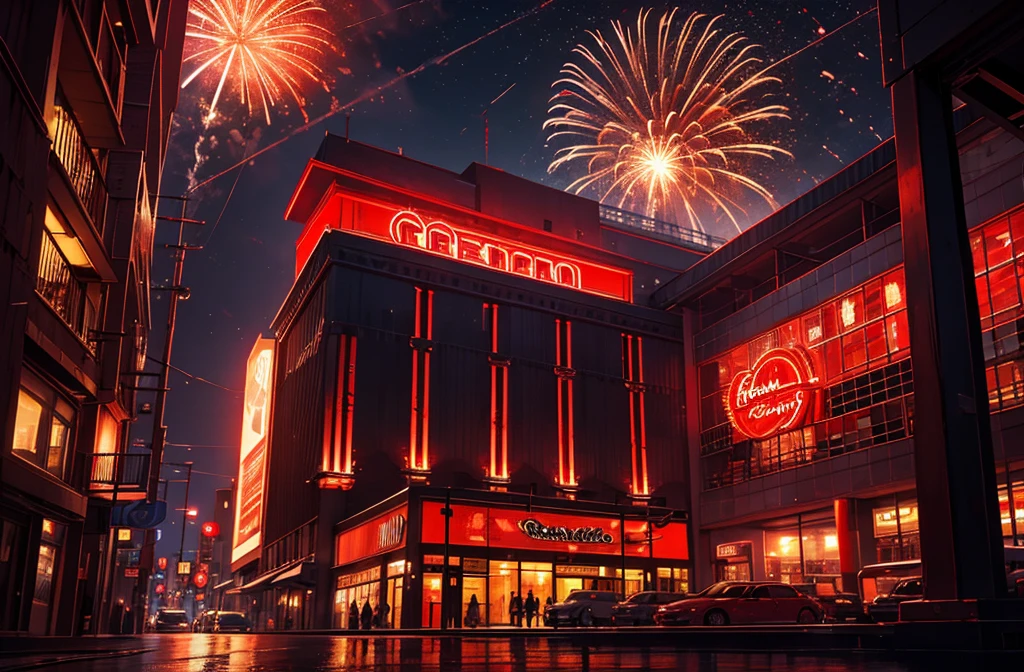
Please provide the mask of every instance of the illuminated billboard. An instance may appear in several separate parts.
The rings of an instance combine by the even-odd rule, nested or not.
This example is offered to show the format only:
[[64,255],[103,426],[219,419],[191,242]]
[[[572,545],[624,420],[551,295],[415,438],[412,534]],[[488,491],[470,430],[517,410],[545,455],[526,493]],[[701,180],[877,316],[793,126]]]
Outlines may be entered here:
[[258,338],[248,358],[240,445],[239,472],[236,488],[235,519],[232,552],[232,570],[236,569],[247,561],[253,553],[259,549],[261,542],[262,509],[264,495],[265,461],[271,404],[274,346],[274,339]]

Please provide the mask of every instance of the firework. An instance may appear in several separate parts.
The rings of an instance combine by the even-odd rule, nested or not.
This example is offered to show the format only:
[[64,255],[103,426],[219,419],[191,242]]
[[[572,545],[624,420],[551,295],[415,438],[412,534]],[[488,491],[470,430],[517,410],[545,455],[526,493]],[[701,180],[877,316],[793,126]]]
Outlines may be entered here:
[[758,47],[738,33],[727,33],[716,26],[722,16],[706,19],[705,15],[693,13],[680,25],[674,21],[676,9],[658,19],[655,31],[648,31],[650,10],[639,13],[635,32],[612,21],[613,37],[607,40],[600,31],[588,31],[597,48],[577,44],[574,59],[563,66],[544,128],[552,130],[548,141],[568,137],[573,144],[559,150],[549,167],[550,173],[567,164],[585,165],[588,172],[567,187],[577,195],[591,189],[603,202],[705,230],[705,221],[725,217],[739,231],[736,213],[745,211],[738,201],[745,192],[776,206],[769,191],[743,171],[750,159],[790,156],[784,149],[756,141],[749,132],[754,125],[775,118],[789,119],[785,106],[764,104],[764,87],[781,81],[766,75],[754,53]]
[[216,88],[210,105],[206,123],[213,118],[226,84],[238,90],[239,99],[252,116],[254,109],[262,109],[266,122],[270,124],[270,109],[289,96],[306,118],[304,87],[314,83],[325,86],[319,62],[332,34],[322,25],[327,13],[312,0],[191,0],[186,35],[190,52],[183,61],[197,65],[181,85],[183,89],[206,71],[218,72]]

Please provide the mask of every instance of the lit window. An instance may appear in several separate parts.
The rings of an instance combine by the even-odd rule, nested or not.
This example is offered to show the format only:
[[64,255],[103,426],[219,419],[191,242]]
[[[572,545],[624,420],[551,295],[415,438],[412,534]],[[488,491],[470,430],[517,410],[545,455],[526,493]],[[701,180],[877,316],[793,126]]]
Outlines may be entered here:
[[841,306],[841,317],[844,327],[852,327],[856,322],[856,311],[854,302],[850,299],[843,299]]
[[902,295],[899,285],[895,282],[890,282],[885,285],[885,300],[887,309],[891,309],[899,305],[902,301]]
[[19,395],[14,437],[13,448],[16,454],[21,453],[21,456],[34,461],[34,457],[37,453],[37,438],[43,410],[43,406],[22,388]]

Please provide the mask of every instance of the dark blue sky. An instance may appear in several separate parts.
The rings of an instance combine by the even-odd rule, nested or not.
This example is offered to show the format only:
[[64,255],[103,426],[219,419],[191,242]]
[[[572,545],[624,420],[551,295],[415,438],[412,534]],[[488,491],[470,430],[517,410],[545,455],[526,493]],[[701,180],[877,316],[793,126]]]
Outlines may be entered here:
[[[766,62],[782,59],[875,6],[873,0],[701,2],[666,3],[617,0],[554,0],[534,14],[421,71],[351,109],[351,137],[456,171],[483,159],[483,124],[479,115],[494,97],[516,84],[490,111],[490,164],[530,179],[564,189],[570,173],[546,174],[554,152],[542,130],[553,82],[575,43],[588,40],[585,30],[607,30],[612,18],[634,23],[640,7],[663,11],[678,5],[681,18],[693,11],[724,15],[723,25],[762,45]],[[188,231],[188,240],[205,248],[189,254],[184,277],[192,298],[180,304],[172,364],[188,372],[234,390],[243,388],[245,361],[255,338],[266,330],[294,278],[294,242],[300,226],[282,220],[283,210],[307,160],[312,156],[326,131],[344,134],[344,112],[307,130],[197,192],[188,213],[209,223]],[[773,73],[783,80],[773,100],[788,106],[793,120],[767,126],[763,139],[789,150],[795,158],[765,165],[759,179],[785,204],[892,134],[888,95],[881,85],[877,17],[872,13],[779,66]],[[330,13],[337,42],[326,63],[332,80],[329,91],[311,90],[307,113],[314,118],[457,48],[541,5],[540,0],[425,0],[393,12],[407,0],[321,0]],[[200,510],[199,522],[212,517],[213,489],[228,486],[236,471],[241,410],[241,396],[173,373],[166,417],[168,436],[169,445],[165,460],[196,462],[191,498]],[[200,167],[199,180],[231,166],[241,156],[237,138],[249,136],[248,152],[275,141],[304,122],[299,113],[274,110],[272,124],[250,123],[230,114],[206,134],[210,159]],[[197,100],[212,93],[198,80],[182,92],[161,192],[182,194],[199,130]],[[153,282],[169,283],[172,261],[160,244],[176,236],[174,224],[160,223]],[[154,294],[151,356],[161,353],[166,296]],[[176,550],[181,528],[180,513],[172,513],[164,527],[163,555]],[[183,487],[172,484],[168,499],[171,510],[182,506]],[[148,443],[151,431],[142,421],[133,434]],[[190,527],[186,548],[195,548],[196,527]],[[381,17],[352,28],[344,27],[382,13]],[[175,204],[160,214],[177,214]],[[165,476],[181,478],[168,467]]]

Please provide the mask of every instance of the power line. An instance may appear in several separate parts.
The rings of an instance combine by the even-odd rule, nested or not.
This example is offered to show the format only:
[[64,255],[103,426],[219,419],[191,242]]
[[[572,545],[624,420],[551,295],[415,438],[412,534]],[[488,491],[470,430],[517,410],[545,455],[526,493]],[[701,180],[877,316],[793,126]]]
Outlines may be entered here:
[[191,374],[184,370],[154,357],[147,355],[147,359],[161,365],[165,365],[174,371],[189,378],[235,394],[244,394],[244,391],[231,388],[224,386],[204,378]]

